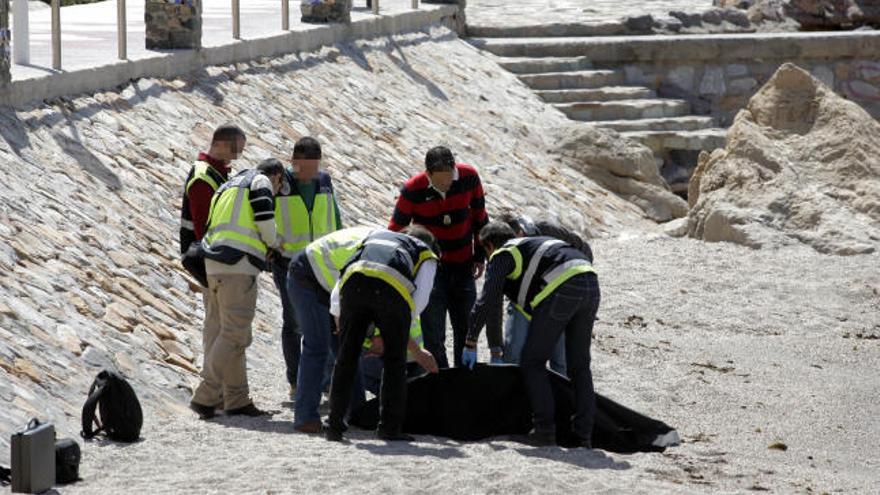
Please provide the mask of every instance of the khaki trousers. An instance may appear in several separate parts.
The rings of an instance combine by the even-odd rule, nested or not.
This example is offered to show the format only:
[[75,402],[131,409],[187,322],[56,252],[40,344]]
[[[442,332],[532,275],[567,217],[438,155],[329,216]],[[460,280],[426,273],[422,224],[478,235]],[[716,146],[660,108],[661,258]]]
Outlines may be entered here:
[[253,275],[235,274],[223,274],[214,276],[208,275],[208,291],[205,302],[205,326],[203,336],[206,354],[201,375],[202,379],[195,391],[192,402],[206,406],[219,406],[222,399],[224,411],[246,406],[251,403],[247,379],[245,350],[252,342],[252,324],[255,314],[258,289],[257,277]]

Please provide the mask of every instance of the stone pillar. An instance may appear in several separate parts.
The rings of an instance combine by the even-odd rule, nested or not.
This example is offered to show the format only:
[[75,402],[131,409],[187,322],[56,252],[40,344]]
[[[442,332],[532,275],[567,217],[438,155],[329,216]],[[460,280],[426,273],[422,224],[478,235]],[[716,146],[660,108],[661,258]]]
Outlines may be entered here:
[[11,80],[10,64],[11,60],[11,32],[9,28],[9,0],[0,0],[0,87],[6,86]]
[[458,5],[458,12],[454,17],[451,28],[455,30],[460,36],[466,36],[466,30],[467,26],[465,13],[467,0],[421,0],[422,3],[433,4],[447,4]]
[[202,9],[201,0],[145,0],[146,49],[201,49],[202,24],[201,15]]
[[349,23],[351,19],[350,14],[352,7],[352,0],[301,0],[301,22],[310,23],[326,23],[330,22],[345,23]]

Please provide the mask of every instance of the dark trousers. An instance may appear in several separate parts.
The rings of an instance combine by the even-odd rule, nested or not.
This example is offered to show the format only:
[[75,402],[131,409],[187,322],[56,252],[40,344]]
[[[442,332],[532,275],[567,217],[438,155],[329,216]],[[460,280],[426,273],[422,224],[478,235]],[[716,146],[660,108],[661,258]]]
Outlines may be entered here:
[[301,344],[302,336],[298,328],[294,307],[289,297],[286,278],[288,271],[289,259],[279,257],[272,265],[273,280],[280,296],[282,309],[282,325],[281,338],[282,350],[286,368],[286,379],[289,385],[295,386],[297,382],[297,376],[301,352]]
[[348,409],[363,344],[370,324],[375,324],[381,331],[384,345],[383,360],[384,367],[380,395],[380,417],[379,430],[384,433],[393,434],[401,433],[405,417],[406,399],[406,350],[411,319],[410,307],[400,294],[386,282],[360,274],[353,274],[342,288],[340,295],[340,319],[341,343],[331,381],[329,427],[338,431],[344,430],[344,417]]
[[445,345],[446,329],[446,315],[449,314],[453,330],[453,348],[454,366],[461,367],[461,356],[468,331],[470,312],[476,300],[476,289],[472,263],[452,264],[441,263],[438,268],[428,305],[421,315],[421,322],[425,349],[432,353],[440,368],[449,368]]
[[566,281],[534,309],[529,332],[521,356],[521,367],[533,412],[533,420],[536,431],[546,433],[555,432],[555,407],[550,382],[545,368],[560,337],[564,332],[568,374],[573,386],[575,405],[575,413],[572,423],[574,433],[589,447],[591,439],[595,409],[595,398],[590,363],[590,350],[592,329],[600,300],[600,293],[596,274],[580,274]]

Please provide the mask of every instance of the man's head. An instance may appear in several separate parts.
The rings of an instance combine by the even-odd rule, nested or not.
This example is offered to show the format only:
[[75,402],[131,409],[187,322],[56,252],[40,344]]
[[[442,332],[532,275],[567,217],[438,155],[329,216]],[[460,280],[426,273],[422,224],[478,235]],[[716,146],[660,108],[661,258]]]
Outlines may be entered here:
[[272,183],[273,189],[273,194],[277,194],[281,188],[284,169],[283,163],[279,160],[275,158],[269,158],[262,161],[257,168],[260,173],[268,177]]
[[525,233],[520,222],[518,217],[509,212],[505,212],[495,217],[500,221],[508,225],[513,231],[516,237],[524,237]]
[[234,124],[226,124],[217,128],[214,132],[210,149],[209,154],[212,158],[223,161],[227,163],[240,157],[244,149],[246,142],[246,137],[244,131]]
[[453,183],[455,172],[455,160],[451,151],[446,146],[437,146],[428,151],[425,158],[425,165],[427,174],[433,187],[440,192],[445,193],[449,190]]
[[491,221],[481,229],[479,236],[481,242],[487,253],[491,255],[494,251],[502,246],[508,241],[516,237],[512,228],[505,222],[497,221]]
[[320,144],[315,138],[309,137],[303,137],[297,141],[294,147],[291,163],[298,180],[303,181],[310,181],[317,175],[322,157],[322,152]]
[[440,256],[440,249],[435,237],[428,229],[420,225],[413,224],[403,229],[402,233],[415,238],[421,241],[426,245],[438,256]]

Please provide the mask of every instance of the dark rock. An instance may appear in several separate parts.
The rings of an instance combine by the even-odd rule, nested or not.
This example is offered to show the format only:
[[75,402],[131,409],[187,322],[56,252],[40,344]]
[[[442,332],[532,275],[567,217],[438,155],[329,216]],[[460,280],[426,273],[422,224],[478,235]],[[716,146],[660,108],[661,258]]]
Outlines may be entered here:
[[702,25],[702,19],[700,14],[696,13],[688,13],[681,11],[673,11],[668,13],[672,17],[680,20],[684,28],[699,27]]
[[632,32],[647,32],[651,31],[654,25],[654,18],[650,15],[641,15],[643,16],[632,17],[628,17],[625,22],[625,25],[628,30]]

